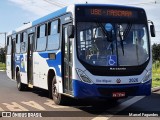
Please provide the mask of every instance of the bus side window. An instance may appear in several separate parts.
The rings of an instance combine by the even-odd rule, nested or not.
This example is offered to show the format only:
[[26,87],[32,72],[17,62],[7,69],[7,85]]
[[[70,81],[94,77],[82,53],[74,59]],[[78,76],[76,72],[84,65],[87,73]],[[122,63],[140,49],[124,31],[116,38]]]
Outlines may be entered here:
[[16,53],[20,53],[20,36],[21,38],[20,34],[17,34],[16,37]]
[[37,51],[44,51],[46,48],[46,44],[47,36],[46,38],[47,34],[47,24],[43,24],[43,25],[37,27]]
[[21,53],[25,53],[27,50],[27,42],[28,44],[27,39],[27,32],[23,32],[22,34],[21,41],[21,48],[20,46],[21,50]]
[[7,53],[8,55],[11,54],[11,37],[8,37],[7,40]]
[[59,47],[59,35],[58,31],[59,25],[58,27],[59,23],[58,25],[58,20],[50,22],[48,24],[48,37],[47,50],[52,50],[60,48]]

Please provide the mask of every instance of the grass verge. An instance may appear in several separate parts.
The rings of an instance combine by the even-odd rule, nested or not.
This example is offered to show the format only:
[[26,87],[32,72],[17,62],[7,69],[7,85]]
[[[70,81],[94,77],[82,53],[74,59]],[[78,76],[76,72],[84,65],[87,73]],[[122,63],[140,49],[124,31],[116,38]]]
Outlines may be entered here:
[[153,64],[152,69],[152,87],[156,87],[160,86],[160,62],[158,61],[157,61]]
[[0,70],[6,70],[6,65],[4,63],[0,62]]

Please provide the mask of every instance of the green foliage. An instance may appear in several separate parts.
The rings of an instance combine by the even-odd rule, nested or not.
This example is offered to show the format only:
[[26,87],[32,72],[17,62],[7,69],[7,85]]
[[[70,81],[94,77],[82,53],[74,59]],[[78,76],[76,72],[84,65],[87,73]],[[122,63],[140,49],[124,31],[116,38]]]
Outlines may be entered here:
[[6,62],[5,53],[5,48],[0,48],[0,70],[5,70],[6,69],[5,60]]
[[155,61],[153,64],[152,69],[152,87],[155,87],[160,86],[160,62],[159,61]]
[[0,70],[6,70],[6,66],[5,63],[0,62]]
[[152,54],[153,62],[160,61],[160,44],[153,43],[155,44],[152,45]]
[[0,48],[0,62],[5,63],[5,48]]

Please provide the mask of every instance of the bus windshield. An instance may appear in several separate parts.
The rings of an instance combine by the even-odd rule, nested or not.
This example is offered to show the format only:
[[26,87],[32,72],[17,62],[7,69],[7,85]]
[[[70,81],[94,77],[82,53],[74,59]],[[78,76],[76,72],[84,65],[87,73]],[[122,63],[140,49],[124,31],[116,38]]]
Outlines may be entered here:
[[103,23],[97,22],[78,22],[77,25],[77,41],[78,57],[80,60],[93,66],[138,66],[144,64],[149,58],[149,51],[148,38],[146,25],[133,23],[134,24],[128,23],[121,23],[105,22],[107,23],[101,22]]

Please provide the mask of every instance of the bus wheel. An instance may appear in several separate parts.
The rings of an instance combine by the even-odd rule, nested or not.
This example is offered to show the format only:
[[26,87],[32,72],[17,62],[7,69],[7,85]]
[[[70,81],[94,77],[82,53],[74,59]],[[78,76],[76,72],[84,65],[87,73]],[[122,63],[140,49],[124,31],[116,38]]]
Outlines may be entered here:
[[21,83],[21,81],[20,72],[18,71],[16,75],[17,87],[19,91],[21,91],[25,90],[27,86],[25,84]]
[[56,105],[57,103],[59,105],[64,103],[64,96],[62,94],[58,93],[56,85],[56,78],[55,75],[52,81],[52,97]]

